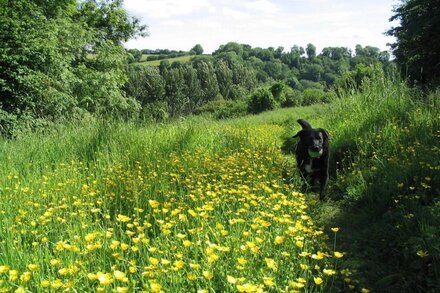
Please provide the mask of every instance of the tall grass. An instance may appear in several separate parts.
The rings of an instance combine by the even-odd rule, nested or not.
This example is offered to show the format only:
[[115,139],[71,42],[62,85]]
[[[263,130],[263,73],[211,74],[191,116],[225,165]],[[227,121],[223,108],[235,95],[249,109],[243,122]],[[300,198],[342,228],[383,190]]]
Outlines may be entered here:
[[437,240],[440,236],[440,207],[439,203],[440,181],[440,151],[438,142],[440,137],[440,108],[438,91],[427,96],[409,88],[403,81],[378,78],[364,83],[360,91],[348,90],[333,102],[325,122],[333,138],[332,149],[337,178],[331,187],[333,199],[340,199],[335,206],[339,206],[339,215],[329,218],[345,228],[345,248],[351,252],[359,262],[359,268],[371,287],[377,290],[423,292],[440,290],[440,247]]
[[[292,169],[284,170],[285,162],[279,148],[280,138],[285,130],[284,123],[302,113],[286,110],[278,113],[268,113],[263,116],[224,122],[216,122],[200,118],[193,118],[165,125],[138,126],[133,124],[92,121],[79,125],[62,127],[43,137],[34,134],[17,141],[3,141],[0,148],[0,222],[0,291],[41,292],[63,290],[90,292],[210,292],[244,292],[302,290],[321,292],[343,289],[355,285],[344,283],[352,272],[343,269],[340,259],[345,254],[327,245],[324,230],[316,226],[308,214],[309,204],[304,195],[295,191],[296,185],[285,183],[283,176],[291,176]],[[310,115],[320,107],[303,109]]]

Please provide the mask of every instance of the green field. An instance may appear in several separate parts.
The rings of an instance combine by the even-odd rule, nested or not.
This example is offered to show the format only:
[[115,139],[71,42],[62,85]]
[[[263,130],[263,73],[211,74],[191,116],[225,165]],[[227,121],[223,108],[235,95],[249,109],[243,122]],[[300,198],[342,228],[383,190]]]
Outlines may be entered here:
[[147,60],[148,55],[144,54],[142,58],[141,57],[141,61],[136,63],[137,64],[149,66],[159,66],[161,61],[167,61],[170,63],[176,62],[176,61],[184,63],[189,62],[191,58],[192,58],[196,55],[191,55],[178,57],[174,58],[168,58],[160,60],[145,61]]
[[[366,292],[370,289],[409,289],[420,278],[433,283],[438,279],[438,217],[438,199],[433,198],[439,181],[438,142],[440,127],[438,105],[435,98],[429,105],[409,99],[411,94],[404,84],[382,81],[365,87],[364,91],[336,99],[331,105],[284,109],[227,121],[215,121],[200,117],[193,117],[167,124],[147,125],[92,120],[60,127],[45,134],[31,134],[17,141],[2,141],[0,145],[0,287],[2,291],[40,292],[70,289],[82,292],[264,292],[333,292],[353,290]],[[316,194],[302,193],[292,156],[281,153],[280,148],[285,138],[299,131],[298,118],[308,119],[314,126],[329,129],[336,175],[331,181],[328,201],[318,202]],[[409,264],[415,264],[428,271],[412,270]],[[398,263],[409,263],[404,271]]]

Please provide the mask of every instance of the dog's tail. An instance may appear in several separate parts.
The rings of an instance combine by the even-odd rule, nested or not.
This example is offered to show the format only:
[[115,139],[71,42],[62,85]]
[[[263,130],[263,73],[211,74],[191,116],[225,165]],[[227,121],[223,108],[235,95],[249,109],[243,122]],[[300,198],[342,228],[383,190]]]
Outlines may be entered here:
[[313,127],[310,124],[310,123],[303,119],[298,119],[297,122],[301,125],[303,129],[310,129]]

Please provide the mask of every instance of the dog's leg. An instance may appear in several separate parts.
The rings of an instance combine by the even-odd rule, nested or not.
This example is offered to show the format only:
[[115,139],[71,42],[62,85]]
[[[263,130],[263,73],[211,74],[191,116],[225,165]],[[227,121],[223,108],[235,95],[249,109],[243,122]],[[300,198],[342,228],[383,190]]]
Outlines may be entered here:
[[325,173],[321,175],[320,182],[320,200],[323,200],[325,196],[325,193],[328,182],[328,174]]

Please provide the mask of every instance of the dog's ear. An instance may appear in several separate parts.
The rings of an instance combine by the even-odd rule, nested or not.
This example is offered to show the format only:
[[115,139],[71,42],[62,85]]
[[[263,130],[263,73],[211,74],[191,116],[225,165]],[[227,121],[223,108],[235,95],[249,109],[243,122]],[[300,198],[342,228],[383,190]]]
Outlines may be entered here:
[[322,134],[324,138],[325,139],[330,140],[330,137],[328,133],[325,129],[319,128],[318,129]]
[[312,128],[309,122],[303,119],[298,119],[297,121],[301,126],[304,129],[312,129]]
[[293,136],[293,138],[295,138],[301,136],[301,134],[305,131],[302,130],[300,131]]

